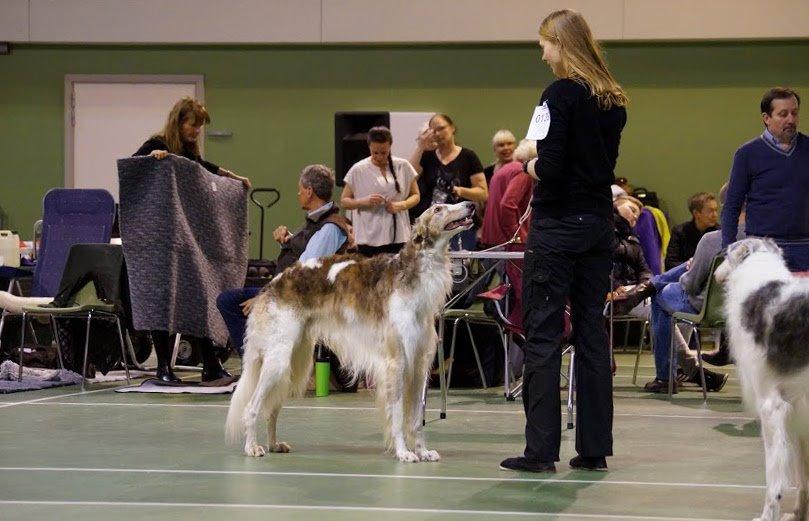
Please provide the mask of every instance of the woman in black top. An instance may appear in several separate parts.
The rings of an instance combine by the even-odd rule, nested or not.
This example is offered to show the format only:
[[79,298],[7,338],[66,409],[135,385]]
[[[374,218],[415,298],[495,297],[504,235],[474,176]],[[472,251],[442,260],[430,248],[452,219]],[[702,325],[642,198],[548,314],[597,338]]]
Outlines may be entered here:
[[[419,175],[417,183],[421,196],[420,203],[410,209],[411,220],[416,219],[425,210],[434,204],[444,203],[453,204],[463,200],[484,203],[488,196],[488,190],[481,162],[473,150],[455,144],[456,128],[451,118],[445,114],[434,114],[429,122],[428,128],[417,137],[417,148],[411,157],[410,162]],[[475,227],[458,235],[462,249],[473,250],[475,243]],[[452,249],[458,249],[458,242],[453,240]]]
[[[210,119],[206,108],[193,98],[185,97],[176,103],[170,112],[163,131],[147,140],[133,155],[138,156],[149,155],[159,160],[164,159],[170,153],[184,157],[200,164],[211,173],[240,181],[246,189],[251,189],[249,179],[237,175],[203,159],[200,154],[198,139],[203,124],[209,123]],[[168,382],[179,382],[171,367],[171,357],[173,345],[168,331],[150,331],[158,361],[156,378]],[[201,351],[203,362],[202,381],[211,381],[230,376],[224,369],[216,355],[214,345],[210,339],[196,339]]]
[[576,456],[570,462],[571,468],[607,471],[606,456],[612,455],[612,379],[610,353],[602,311],[610,285],[614,236],[611,190],[621,133],[626,121],[626,96],[609,71],[585,20],[576,11],[560,10],[543,19],[539,32],[543,58],[558,79],[544,90],[536,110],[529,138],[537,139],[538,158],[525,164],[525,170],[537,180],[532,203],[532,218],[525,258],[523,298],[526,333],[523,399],[526,416],[526,447],[523,457],[504,459],[500,468],[540,472],[555,472],[561,439],[560,368],[565,303],[570,301],[575,349],[575,382],[577,395]]
[[190,97],[184,97],[172,107],[162,133],[151,136],[132,156],[144,156],[149,155],[158,159],[164,159],[170,153],[184,157],[200,164],[207,170],[213,174],[231,178],[242,182],[246,189],[251,189],[250,179],[238,175],[203,159],[200,154],[198,139],[203,125],[210,122],[210,117],[205,107],[197,101]]

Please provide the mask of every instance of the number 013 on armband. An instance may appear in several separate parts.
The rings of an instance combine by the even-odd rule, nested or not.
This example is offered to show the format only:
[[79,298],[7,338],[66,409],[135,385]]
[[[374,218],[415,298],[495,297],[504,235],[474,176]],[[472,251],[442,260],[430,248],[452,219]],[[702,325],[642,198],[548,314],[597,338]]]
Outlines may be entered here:
[[532,116],[526,138],[530,140],[542,140],[547,136],[551,121],[551,115],[546,101],[536,107]]

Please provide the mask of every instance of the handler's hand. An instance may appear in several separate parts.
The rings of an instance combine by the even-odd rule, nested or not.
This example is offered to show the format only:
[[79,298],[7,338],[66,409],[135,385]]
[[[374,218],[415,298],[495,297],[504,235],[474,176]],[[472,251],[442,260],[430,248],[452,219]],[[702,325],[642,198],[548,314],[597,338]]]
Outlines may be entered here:
[[380,206],[385,205],[386,201],[382,195],[376,193],[372,194],[365,198],[366,206],[369,208],[375,208]]
[[278,227],[273,231],[273,238],[281,244],[286,244],[292,236],[286,226],[282,225]]
[[248,315],[253,307],[254,304],[257,297],[253,297],[241,303],[240,306],[242,308],[242,312],[244,316],[248,316]]
[[154,150],[148,155],[155,158],[156,159],[161,160],[165,158],[169,155],[169,152],[164,150]]

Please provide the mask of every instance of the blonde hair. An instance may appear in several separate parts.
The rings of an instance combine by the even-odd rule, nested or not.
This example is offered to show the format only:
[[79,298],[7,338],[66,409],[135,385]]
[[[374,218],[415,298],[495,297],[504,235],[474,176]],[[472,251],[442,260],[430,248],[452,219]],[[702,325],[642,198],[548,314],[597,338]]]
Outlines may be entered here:
[[568,9],[553,12],[542,21],[539,31],[541,38],[559,44],[562,65],[566,77],[585,84],[589,87],[591,93],[597,100],[599,108],[606,110],[615,106],[622,107],[627,105],[628,99],[623,89],[611,74],[603,57],[600,46],[595,40],[587,23],[579,12]]
[[[184,122],[188,121],[193,125],[200,125],[210,123],[210,118],[208,113],[204,106],[196,100],[190,97],[182,97],[172,108],[169,114],[165,125],[161,133],[154,136],[159,138],[165,142],[169,152],[179,155],[183,155],[186,145],[183,141],[181,133],[181,129]],[[195,141],[193,144],[189,144],[195,156],[200,156],[199,144]]]
[[510,130],[506,129],[501,129],[496,132],[492,138],[492,145],[495,146],[500,143],[507,142],[516,142],[516,138]]
[[524,139],[520,141],[513,154],[513,159],[516,161],[524,162],[537,157],[536,141],[532,140]]
[[632,196],[628,195],[620,195],[614,200],[613,204],[616,209],[623,205],[628,203],[636,206],[638,210],[639,215],[642,211],[644,204],[640,200]]

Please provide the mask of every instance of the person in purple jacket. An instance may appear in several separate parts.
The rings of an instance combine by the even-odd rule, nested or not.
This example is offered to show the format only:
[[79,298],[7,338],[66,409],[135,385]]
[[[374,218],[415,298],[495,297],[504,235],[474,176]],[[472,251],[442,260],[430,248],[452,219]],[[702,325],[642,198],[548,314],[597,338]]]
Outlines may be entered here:
[[738,216],[746,204],[746,237],[770,237],[782,248],[788,267],[793,271],[809,271],[809,138],[798,131],[800,98],[794,89],[775,87],[765,92],[760,105],[762,118],[765,129],[761,135],[739,147],[735,154],[731,171],[727,199],[722,212],[722,244],[723,248],[736,241]]

